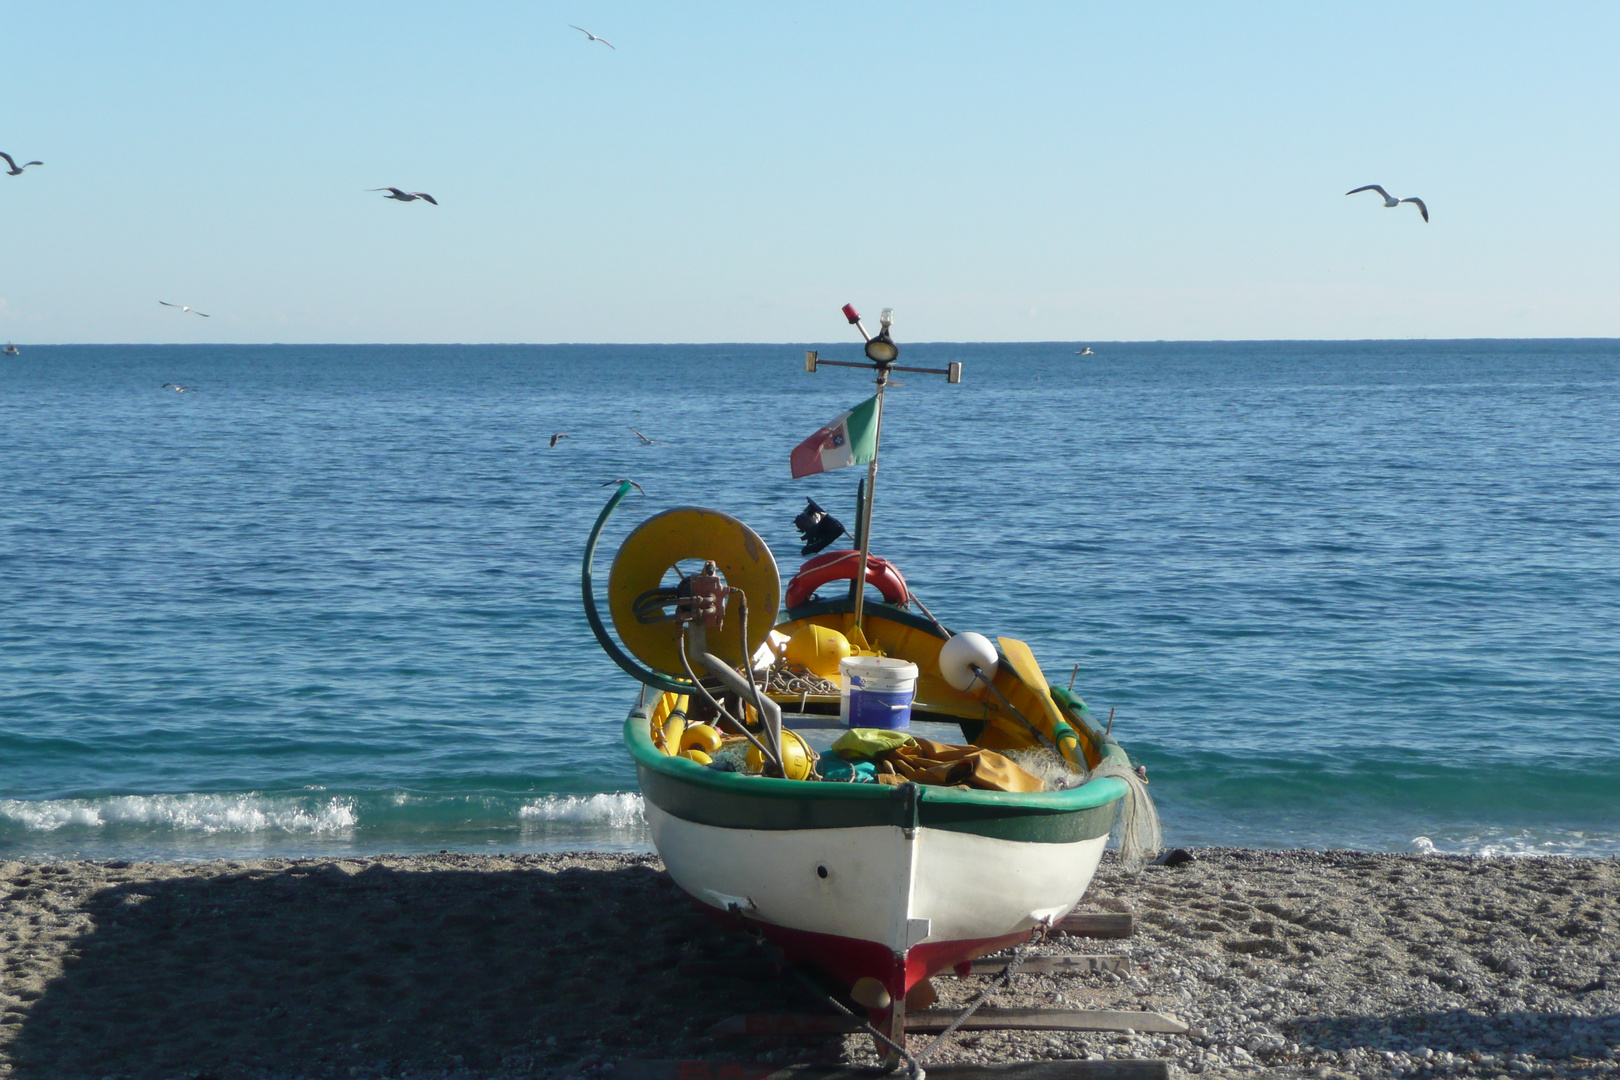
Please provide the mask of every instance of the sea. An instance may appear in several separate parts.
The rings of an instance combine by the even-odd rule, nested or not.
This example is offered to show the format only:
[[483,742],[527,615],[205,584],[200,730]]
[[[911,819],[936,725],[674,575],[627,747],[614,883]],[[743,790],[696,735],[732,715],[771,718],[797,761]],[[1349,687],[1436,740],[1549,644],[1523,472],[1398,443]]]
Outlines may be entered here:
[[[0,858],[183,859],[468,851],[651,850],[621,726],[639,691],[592,639],[580,598],[586,535],[621,477],[640,485],[606,527],[598,567],[636,523],[675,505],[711,506],[748,522],[769,544],[786,578],[802,559],[793,520],[810,498],[851,524],[862,468],[790,479],[790,448],[872,392],[867,372],[803,365],[804,349],[855,362],[859,342],[788,345],[484,346],[27,346],[0,361]],[[906,372],[887,396],[872,542],[949,627],[1027,640],[1053,683],[1073,685],[1148,773],[1168,844],[1593,857],[1620,856],[1620,341],[1430,341],[1089,343],[902,345],[901,364],[963,367],[962,381]]]

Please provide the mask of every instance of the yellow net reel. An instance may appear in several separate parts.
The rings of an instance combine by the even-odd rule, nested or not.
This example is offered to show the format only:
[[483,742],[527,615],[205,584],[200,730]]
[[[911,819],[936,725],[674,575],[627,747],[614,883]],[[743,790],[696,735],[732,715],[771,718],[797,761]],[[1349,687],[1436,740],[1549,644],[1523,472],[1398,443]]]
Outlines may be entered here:
[[[761,538],[744,523],[724,513],[696,507],[680,507],[658,514],[639,525],[621,544],[610,571],[607,589],[609,610],[619,639],[634,656],[655,670],[684,678],[678,643],[682,628],[646,602],[646,598],[668,585],[666,578],[676,564],[714,562],[728,587],[722,629],[707,631],[707,651],[741,669],[765,641],[775,623],[780,602],[781,582],[774,556]],[[740,592],[747,595],[749,640],[745,651],[740,638]],[[700,676],[706,671],[694,662],[693,667]]]

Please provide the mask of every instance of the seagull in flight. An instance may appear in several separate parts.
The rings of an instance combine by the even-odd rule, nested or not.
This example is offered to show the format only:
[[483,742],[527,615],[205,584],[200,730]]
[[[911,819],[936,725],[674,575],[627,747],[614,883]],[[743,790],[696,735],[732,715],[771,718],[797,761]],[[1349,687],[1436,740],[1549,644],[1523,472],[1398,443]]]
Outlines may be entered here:
[[164,306],[179,308],[184,313],[190,313],[198,315],[202,317],[212,317],[189,306],[171,303],[159,300],[159,303]]
[[617,484],[628,483],[644,496],[646,494],[643,488],[637,483],[624,478],[612,480],[600,485],[604,487]]
[[600,42],[612,49],[616,50],[612,43],[591,33],[591,32],[575,25],[569,24],[571,28],[578,30],[582,33],[592,42]]
[[176,384],[172,383],[164,383],[162,389],[171,389],[177,392],[195,391],[197,387]]
[[1429,214],[1425,204],[1421,198],[1413,197],[1394,199],[1382,186],[1375,184],[1370,184],[1349,191],[1345,195],[1351,195],[1365,191],[1376,191],[1384,200],[1384,207],[1393,209],[1402,203],[1412,203],[1417,206],[1425,222],[1429,222]]
[[568,433],[556,433],[551,436],[549,446],[553,449],[561,439],[565,439],[571,437]]
[[21,175],[26,168],[37,165],[42,166],[44,162],[36,160],[28,162],[19,167],[10,154],[0,151],[0,158],[3,158],[9,167],[7,174],[13,176]]
[[409,202],[419,199],[424,200],[434,205],[438,205],[437,200],[427,193],[423,192],[408,192],[396,187],[385,187],[376,189],[366,189],[370,191],[381,191],[390,192],[384,197],[404,202]]
[[646,436],[638,430],[631,427],[632,432],[636,434],[642,445],[661,445],[660,441],[652,439]]

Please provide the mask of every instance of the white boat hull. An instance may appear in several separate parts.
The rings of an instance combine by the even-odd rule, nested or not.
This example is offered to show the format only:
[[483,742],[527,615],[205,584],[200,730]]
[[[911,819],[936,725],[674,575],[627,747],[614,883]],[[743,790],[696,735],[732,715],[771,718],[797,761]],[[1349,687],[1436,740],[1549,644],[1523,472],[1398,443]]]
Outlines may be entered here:
[[975,942],[1027,933],[1044,921],[1054,922],[1078,903],[1093,877],[1108,839],[1104,836],[1068,843],[1019,842],[939,829],[886,826],[792,830],[757,830],[716,827],[677,818],[649,802],[644,809],[656,845],[675,883],[702,903],[760,924],[872,943],[901,956],[918,945]]

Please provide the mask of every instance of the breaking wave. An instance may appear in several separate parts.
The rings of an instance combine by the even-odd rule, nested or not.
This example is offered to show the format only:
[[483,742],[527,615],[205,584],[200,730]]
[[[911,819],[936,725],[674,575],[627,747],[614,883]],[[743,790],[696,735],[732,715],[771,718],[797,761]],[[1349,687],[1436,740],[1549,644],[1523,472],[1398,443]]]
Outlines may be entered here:
[[643,800],[639,794],[617,792],[588,795],[549,796],[521,807],[518,815],[524,822],[549,822],[606,826],[616,829],[644,827]]
[[255,833],[276,830],[292,833],[331,833],[352,829],[358,821],[355,801],[343,798],[313,799],[265,797],[257,793],[197,794],[119,795],[100,799],[0,800],[0,818],[18,824],[30,832],[51,832],[70,827],[102,829],[112,826],[143,826],[204,833]]
[[1603,857],[1611,855],[1620,844],[1620,837],[1612,832],[1606,833],[1575,829],[1510,829],[1484,829],[1457,830],[1413,837],[1408,848],[1412,853],[1424,855],[1465,855],[1489,858],[1543,857]]
[[0,853],[11,858],[139,858],[328,857],[340,854],[404,854],[441,851],[651,851],[652,843],[638,793],[546,794],[478,789],[456,791],[352,790],[342,792],[303,790],[129,795],[31,800],[0,799]]

